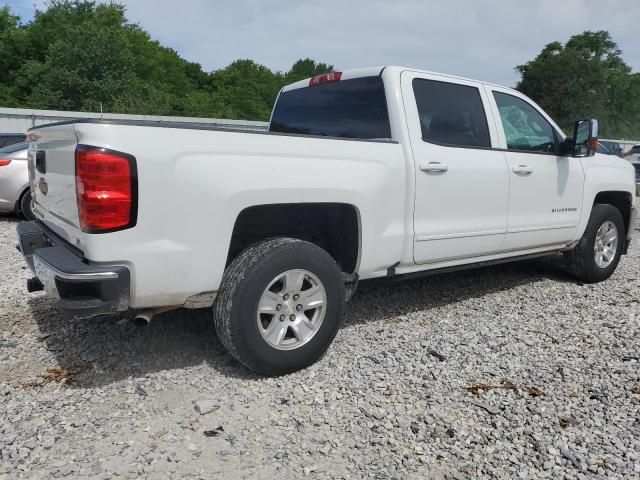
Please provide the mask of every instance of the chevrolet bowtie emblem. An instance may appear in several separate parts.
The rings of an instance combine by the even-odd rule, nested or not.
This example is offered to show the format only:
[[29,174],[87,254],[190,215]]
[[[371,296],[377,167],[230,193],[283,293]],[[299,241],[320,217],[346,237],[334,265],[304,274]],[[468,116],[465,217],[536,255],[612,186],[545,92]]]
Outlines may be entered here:
[[48,193],[48,185],[46,181],[42,178],[40,178],[38,185],[40,191],[45,195]]

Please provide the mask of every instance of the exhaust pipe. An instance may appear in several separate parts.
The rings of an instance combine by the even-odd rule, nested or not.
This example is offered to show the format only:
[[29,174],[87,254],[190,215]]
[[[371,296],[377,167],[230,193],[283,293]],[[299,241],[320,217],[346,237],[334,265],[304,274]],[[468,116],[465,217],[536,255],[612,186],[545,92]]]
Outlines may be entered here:
[[159,314],[179,308],[178,306],[170,306],[168,307],[161,307],[145,309],[140,310],[136,312],[132,320],[135,325],[141,327],[149,325],[155,315]]

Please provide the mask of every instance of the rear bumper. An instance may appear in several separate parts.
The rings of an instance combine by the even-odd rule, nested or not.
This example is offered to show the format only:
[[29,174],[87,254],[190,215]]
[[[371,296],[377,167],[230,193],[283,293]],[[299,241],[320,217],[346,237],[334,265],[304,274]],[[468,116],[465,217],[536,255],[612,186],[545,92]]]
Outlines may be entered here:
[[130,275],[129,268],[122,266],[96,264],[84,259],[81,253],[77,251],[35,221],[20,223],[17,228],[19,243],[18,247],[38,281],[31,280],[30,285],[32,292],[34,284],[38,284],[49,295],[58,299],[56,307],[75,316],[88,316],[125,311],[129,308]]

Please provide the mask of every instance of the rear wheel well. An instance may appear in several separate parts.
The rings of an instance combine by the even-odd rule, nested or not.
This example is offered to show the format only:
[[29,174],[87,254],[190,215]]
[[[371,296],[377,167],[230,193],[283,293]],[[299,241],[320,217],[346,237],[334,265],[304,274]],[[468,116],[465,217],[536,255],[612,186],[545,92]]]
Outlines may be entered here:
[[359,248],[359,226],[357,210],[353,205],[334,203],[305,203],[301,204],[275,204],[252,206],[242,211],[236,220],[233,231],[227,261],[227,266],[242,251],[250,245],[265,239],[276,237],[291,237],[311,242],[326,250],[336,261],[343,272],[354,273],[357,267]]
[[620,212],[623,218],[625,230],[625,236],[629,227],[631,208],[632,198],[630,193],[622,191],[605,191],[597,194],[594,201],[594,204],[608,204],[617,208]]

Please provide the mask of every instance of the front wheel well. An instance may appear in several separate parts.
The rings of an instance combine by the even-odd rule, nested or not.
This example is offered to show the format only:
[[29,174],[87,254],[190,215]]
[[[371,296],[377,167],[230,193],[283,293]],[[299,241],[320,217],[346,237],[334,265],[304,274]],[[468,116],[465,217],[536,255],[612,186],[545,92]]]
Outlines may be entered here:
[[353,273],[357,269],[360,242],[358,213],[354,205],[338,203],[303,203],[301,204],[271,204],[248,207],[239,214],[235,222],[228,254],[227,265],[249,246],[265,239],[276,237],[288,237],[304,240],[318,245],[332,256],[343,272]]
[[594,200],[594,204],[608,204],[613,206],[619,210],[623,218],[625,230],[625,236],[628,231],[630,224],[630,220],[632,197],[629,192],[619,191],[604,191],[597,194]]

